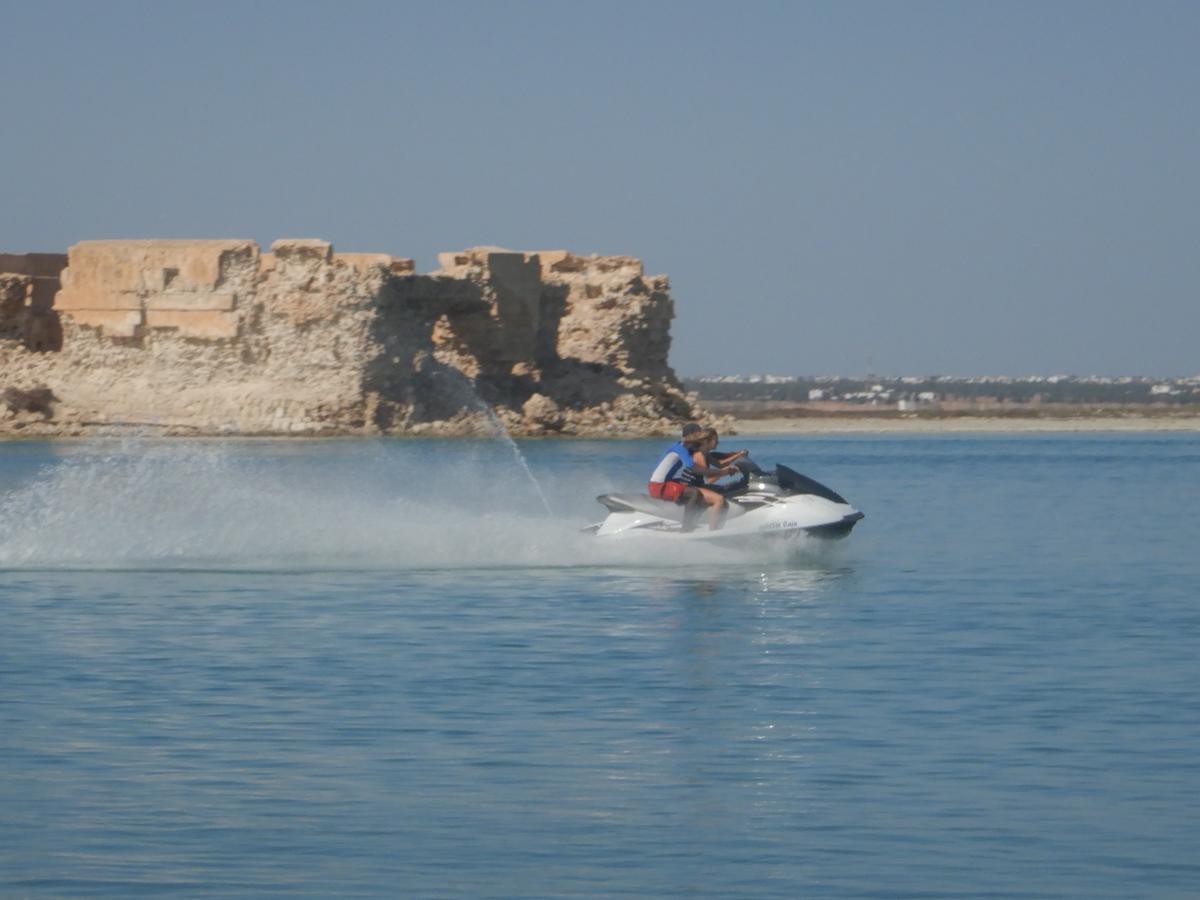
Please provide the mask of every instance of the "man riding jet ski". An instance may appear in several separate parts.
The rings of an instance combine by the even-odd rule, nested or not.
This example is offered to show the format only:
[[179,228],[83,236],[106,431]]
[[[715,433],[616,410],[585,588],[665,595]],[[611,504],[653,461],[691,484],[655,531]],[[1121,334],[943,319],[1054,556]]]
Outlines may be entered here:
[[715,432],[689,422],[682,430],[681,439],[667,449],[651,476],[648,486],[648,494],[653,498],[676,503],[684,507],[681,530],[685,532],[692,531],[703,505],[709,505],[709,529],[715,531],[722,527],[727,509],[727,503],[720,492],[705,486],[705,477],[713,479],[738,473],[736,467],[727,463],[708,459],[706,455],[711,449],[710,442],[715,436]]
[[[689,424],[678,442],[668,449],[652,476],[647,494],[604,494],[596,498],[610,511],[605,520],[584,530],[603,537],[691,539],[732,543],[808,535],[836,539],[847,535],[864,514],[850,506],[843,497],[823,485],[781,464],[769,473],[740,453],[723,458],[703,455],[711,433]],[[712,479],[737,472],[743,477],[737,482],[722,488],[704,482],[705,477]],[[694,527],[705,503],[710,509],[708,530]]]

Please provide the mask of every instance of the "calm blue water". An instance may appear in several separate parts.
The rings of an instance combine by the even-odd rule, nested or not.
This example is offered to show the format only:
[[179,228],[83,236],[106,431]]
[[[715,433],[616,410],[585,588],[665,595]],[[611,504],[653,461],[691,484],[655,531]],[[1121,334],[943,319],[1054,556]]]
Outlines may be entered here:
[[500,441],[0,443],[0,896],[252,895],[458,897],[684,896],[715,897],[1187,897],[1200,895],[1200,558],[1200,435],[727,439],[765,463],[782,461],[837,488],[869,516],[837,549],[670,557],[600,546],[575,532],[597,516],[596,492],[640,487],[663,442],[533,442],[520,445],[555,511],[548,519],[524,472]]

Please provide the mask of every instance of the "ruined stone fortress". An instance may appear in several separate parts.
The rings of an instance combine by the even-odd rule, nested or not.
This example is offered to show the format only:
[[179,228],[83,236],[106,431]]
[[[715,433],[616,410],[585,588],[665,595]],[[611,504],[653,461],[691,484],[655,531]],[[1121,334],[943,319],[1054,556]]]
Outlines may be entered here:
[[681,420],[701,415],[667,363],[673,306],[665,276],[646,276],[637,258],[477,248],[439,255],[439,270],[418,275],[412,260],[380,254],[338,253],[321,240],[280,240],[267,253],[251,240],[121,240],[79,242],[65,254],[0,255],[0,434],[86,435],[132,428],[182,435],[486,434],[496,427],[492,415],[514,434],[631,435],[673,432]]

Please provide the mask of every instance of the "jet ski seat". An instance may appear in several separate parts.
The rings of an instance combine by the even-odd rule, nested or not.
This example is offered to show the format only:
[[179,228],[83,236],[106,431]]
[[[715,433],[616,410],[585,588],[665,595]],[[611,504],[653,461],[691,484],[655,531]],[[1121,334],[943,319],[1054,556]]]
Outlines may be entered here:
[[[683,523],[684,506],[676,503],[655,498],[647,494],[620,493],[598,495],[597,500],[612,512],[639,512]],[[746,510],[736,503],[730,502],[728,506],[727,517],[735,517],[744,514]]]
[[646,494],[620,493],[622,494],[603,494],[598,496],[597,500],[612,512],[641,512],[682,522],[683,514],[683,506],[670,501],[654,498]]

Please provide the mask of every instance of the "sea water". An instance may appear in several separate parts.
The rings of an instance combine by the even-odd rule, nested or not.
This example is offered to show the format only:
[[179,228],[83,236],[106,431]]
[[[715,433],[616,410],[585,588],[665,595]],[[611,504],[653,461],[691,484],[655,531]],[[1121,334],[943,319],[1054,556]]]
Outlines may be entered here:
[[1200,893],[1200,435],[726,438],[765,464],[781,461],[839,490],[868,516],[845,542],[737,551],[607,545],[578,531],[602,515],[595,493],[640,488],[665,442],[521,441],[520,452],[551,504],[551,514],[498,441],[126,441],[0,444],[0,896],[817,897],[1191,897]]

